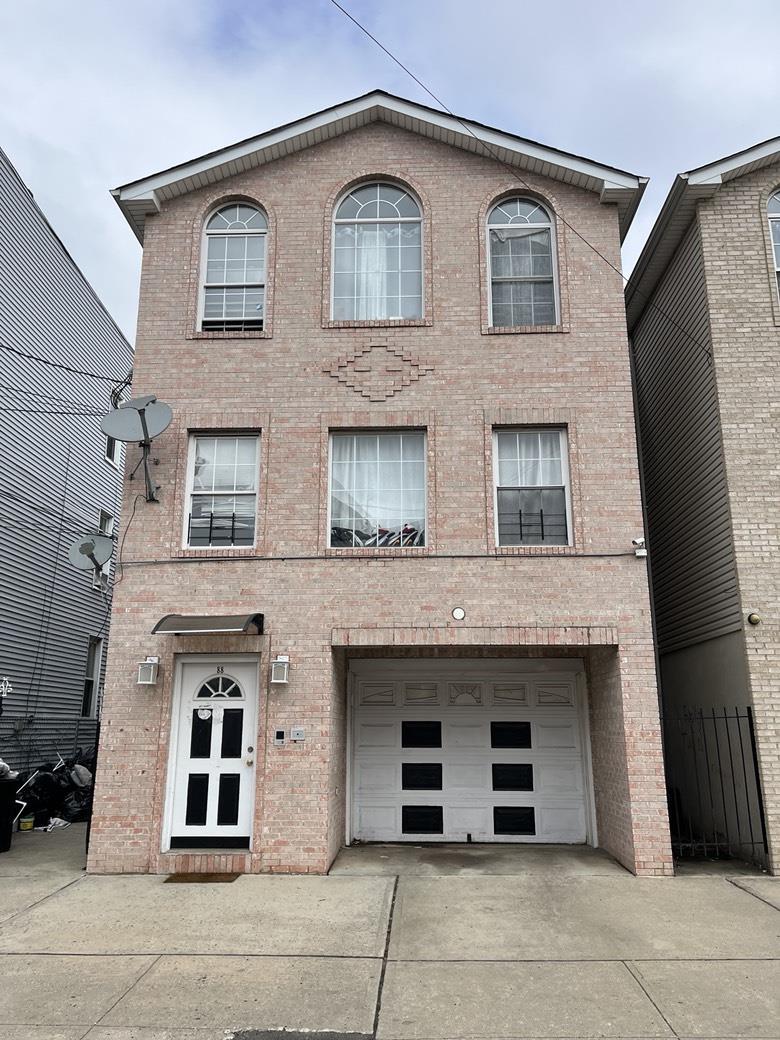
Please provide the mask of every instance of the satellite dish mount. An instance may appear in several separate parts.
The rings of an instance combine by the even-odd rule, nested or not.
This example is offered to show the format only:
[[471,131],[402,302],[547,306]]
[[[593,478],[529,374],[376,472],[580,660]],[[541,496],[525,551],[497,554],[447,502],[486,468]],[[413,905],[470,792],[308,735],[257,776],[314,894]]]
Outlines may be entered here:
[[146,395],[128,401],[106,415],[101,422],[101,429],[108,436],[120,441],[138,443],[142,450],[142,456],[129,475],[129,479],[133,479],[138,470],[143,467],[147,502],[156,502],[158,486],[153,482],[150,467],[150,453],[152,440],[163,432],[172,420],[172,410],[167,404],[158,401],[155,395]]

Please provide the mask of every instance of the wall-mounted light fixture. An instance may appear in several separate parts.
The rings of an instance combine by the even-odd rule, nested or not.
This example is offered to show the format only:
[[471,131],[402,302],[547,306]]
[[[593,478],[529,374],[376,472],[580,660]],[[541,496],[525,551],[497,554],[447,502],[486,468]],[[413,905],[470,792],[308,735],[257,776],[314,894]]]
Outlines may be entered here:
[[137,685],[156,685],[159,671],[159,657],[154,657],[148,656],[145,661],[138,664],[138,670]]
[[288,683],[289,667],[289,656],[285,655],[277,654],[276,658],[271,663],[271,675],[270,682],[277,684],[284,684]]

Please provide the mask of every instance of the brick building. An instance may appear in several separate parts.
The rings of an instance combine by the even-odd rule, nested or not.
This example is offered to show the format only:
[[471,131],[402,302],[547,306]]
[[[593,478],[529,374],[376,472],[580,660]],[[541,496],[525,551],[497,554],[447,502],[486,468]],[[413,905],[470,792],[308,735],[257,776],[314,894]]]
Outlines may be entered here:
[[[780,351],[780,137],[677,177],[626,288],[628,322],[633,347],[653,593],[660,658],[660,684],[667,713],[701,712],[705,715],[752,711],[765,814],[765,835],[750,754],[743,771],[738,747],[750,739],[742,722],[727,735],[738,757],[732,761],[724,723],[710,724],[700,739],[724,743],[714,794],[702,799],[683,781],[678,792],[683,827],[726,844],[777,871],[780,860],[780,617],[780,546],[778,458],[778,355]],[[682,750],[670,739],[667,745],[670,768]]]
[[[633,175],[377,91],[117,190],[116,199],[144,247],[134,388],[171,404],[175,422],[154,444],[160,504],[141,502],[129,483],[107,684],[89,869],[96,871],[232,870],[325,872],[345,840],[590,842],[643,875],[671,873],[647,574],[631,543],[643,530],[621,279],[568,225],[615,263],[645,183]],[[137,685],[138,663],[151,655],[161,659],[157,685]]]

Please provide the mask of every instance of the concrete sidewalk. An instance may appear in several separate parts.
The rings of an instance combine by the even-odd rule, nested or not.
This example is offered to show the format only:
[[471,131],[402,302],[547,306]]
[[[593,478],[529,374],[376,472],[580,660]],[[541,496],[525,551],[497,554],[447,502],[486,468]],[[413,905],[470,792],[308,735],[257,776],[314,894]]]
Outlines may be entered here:
[[[171,884],[156,876],[85,877],[79,869],[76,827],[60,834],[32,836],[0,858],[0,1040],[223,1040],[232,1033],[241,1040],[292,1031],[331,1031],[324,1040],[338,1040],[339,1034],[383,1040],[507,1040],[511,1038],[779,1038],[780,1030],[780,880],[749,876],[688,876],[671,879],[636,879],[593,853],[591,874],[583,850],[552,850],[548,872],[538,870],[545,850],[535,849],[528,873],[496,873],[496,860],[482,856],[494,873],[477,874],[478,854],[464,872],[442,851],[442,874],[428,873],[437,853],[424,852],[424,874],[365,874],[353,849],[331,877],[242,876],[231,883]],[[499,858],[502,872],[513,865],[504,851]]]

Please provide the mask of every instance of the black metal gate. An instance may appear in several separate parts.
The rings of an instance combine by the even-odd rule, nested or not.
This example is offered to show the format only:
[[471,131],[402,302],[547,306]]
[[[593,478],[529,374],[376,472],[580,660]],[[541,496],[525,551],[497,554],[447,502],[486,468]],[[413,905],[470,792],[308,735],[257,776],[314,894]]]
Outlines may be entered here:
[[768,864],[768,848],[755,739],[752,708],[725,708],[688,709],[663,716],[665,764],[672,846],[675,857],[737,858],[766,868]]

